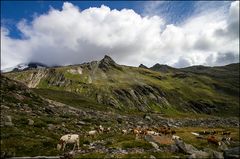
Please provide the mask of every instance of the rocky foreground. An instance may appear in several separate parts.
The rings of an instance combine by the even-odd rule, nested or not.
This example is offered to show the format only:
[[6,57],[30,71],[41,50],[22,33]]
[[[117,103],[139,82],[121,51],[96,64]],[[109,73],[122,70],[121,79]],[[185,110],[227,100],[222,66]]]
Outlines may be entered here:
[[[52,146],[47,147],[54,150],[59,138],[63,135],[69,133],[75,133],[80,134],[81,149],[76,151],[71,151],[72,145],[69,144],[65,152],[54,152],[57,154],[64,158],[89,158],[93,157],[108,158],[134,157],[149,158],[173,158],[225,158],[231,156],[234,158],[239,158],[239,136],[238,138],[239,132],[235,131],[239,129],[239,120],[236,118],[204,117],[196,119],[186,118],[173,118],[165,117],[158,113],[129,115],[125,114],[121,114],[114,112],[93,110],[89,109],[82,109],[74,107],[61,103],[47,99],[44,100],[46,105],[44,109],[31,107],[26,104],[1,105],[2,114],[1,127],[5,130],[17,130],[21,129],[21,133],[27,131],[22,127],[33,130],[26,134],[32,134],[34,137],[41,138],[46,142],[46,140],[53,142]],[[207,143],[207,134],[204,139],[198,139],[189,132],[194,131],[212,131],[217,130],[220,132],[227,131],[231,131],[232,135],[232,140],[227,143],[222,142],[221,146]],[[164,139],[159,139],[152,135],[145,135],[138,138],[130,131],[135,128],[147,128],[160,127],[162,126],[166,126],[176,131],[176,135],[182,138],[174,140],[171,135],[161,135]],[[103,125],[104,129],[110,128],[109,132],[99,132],[94,136],[87,136],[88,131],[93,130],[97,130],[99,125]],[[45,123],[40,123],[37,119],[40,114],[43,117],[54,116],[57,122],[53,122],[49,121]],[[15,151],[9,152],[6,150],[2,152],[2,157],[18,156]],[[54,140],[50,139],[47,134],[39,134],[40,131],[45,132],[54,132]],[[25,114],[25,118],[17,119],[20,117],[15,114]],[[224,135],[220,134],[216,137],[220,140]],[[193,140],[188,140],[190,135]],[[66,116],[62,119],[59,118],[64,115]],[[25,119],[25,124],[21,123]],[[3,137],[8,134],[3,133]],[[126,129],[126,133],[122,131]],[[6,138],[3,143],[8,140]],[[12,136],[11,133],[7,135]],[[189,130],[186,128],[192,128]]]

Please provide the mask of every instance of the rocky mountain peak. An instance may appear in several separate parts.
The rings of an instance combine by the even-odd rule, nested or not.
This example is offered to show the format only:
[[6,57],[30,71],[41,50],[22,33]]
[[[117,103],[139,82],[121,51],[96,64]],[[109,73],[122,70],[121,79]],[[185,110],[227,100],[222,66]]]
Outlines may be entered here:
[[103,63],[111,65],[116,64],[115,62],[110,56],[106,55],[104,57],[100,62],[101,63]]
[[177,70],[167,65],[165,65],[157,63],[158,64],[153,65],[150,69],[156,71],[169,72],[171,70]]
[[110,67],[112,67],[119,68],[119,67],[111,57],[107,55],[106,54],[102,60],[101,60],[99,64],[99,68],[100,68],[104,71],[106,71],[110,69]]
[[30,62],[28,65],[29,68],[43,68],[48,66],[42,63],[36,62]]
[[143,68],[148,69],[148,67],[142,64],[141,65],[140,63],[139,68]]

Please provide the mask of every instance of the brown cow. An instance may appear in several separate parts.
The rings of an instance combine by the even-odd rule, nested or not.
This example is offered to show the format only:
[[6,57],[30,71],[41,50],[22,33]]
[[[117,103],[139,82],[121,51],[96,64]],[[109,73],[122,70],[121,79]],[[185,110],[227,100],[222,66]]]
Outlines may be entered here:
[[207,138],[208,143],[213,143],[211,144],[219,145],[220,147],[221,143],[221,142],[216,139],[213,135],[209,136]]

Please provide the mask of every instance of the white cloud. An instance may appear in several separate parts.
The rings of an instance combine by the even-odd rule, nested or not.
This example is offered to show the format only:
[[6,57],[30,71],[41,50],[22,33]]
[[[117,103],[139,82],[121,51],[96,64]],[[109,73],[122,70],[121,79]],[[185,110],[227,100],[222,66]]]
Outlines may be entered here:
[[178,67],[200,64],[211,65],[222,65],[231,62],[238,62],[239,52],[239,35],[236,36],[236,25],[239,26],[239,2],[232,2],[231,6],[228,13],[224,15],[221,11],[205,12],[188,18],[185,22],[180,25],[166,24],[164,19],[159,16],[141,16],[133,11],[128,9],[119,10],[112,10],[108,7],[103,5],[99,8],[90,8],[82,11],[71,3],[65,2],[63,5],[62,10],[58,10],[51,8],[48,13],[35,17],[33,21],[29,22],[24,20],[18,23],[18,27],[24,37],[21,39],[14,39],[9,36],[7,28],[1,27],[1,65],[2,69],[26,62],[41,62],[50,65],[60,65],[75,64],[100,59],[106,54],[112,56],[115,60],[121,64],[132,65],[138,65],[142,63],[150,66],[156,63],[163,63]]

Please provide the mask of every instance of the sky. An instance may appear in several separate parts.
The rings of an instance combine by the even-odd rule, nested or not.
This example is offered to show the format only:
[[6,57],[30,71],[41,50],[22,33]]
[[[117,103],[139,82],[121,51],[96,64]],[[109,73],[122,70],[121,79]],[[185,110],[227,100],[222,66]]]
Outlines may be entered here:
[[195,65],[218,66],[239,62],[239,1],[133,1],[44,1],[1,1],[1,69],[3,70],[23,63],[38,62],[51,66],[77,64],[101,59],[106,55],[111,56],[117,63],[126,65],[135,66],[143,64],[149,67],[157,63],[164,64],[179,68]]

